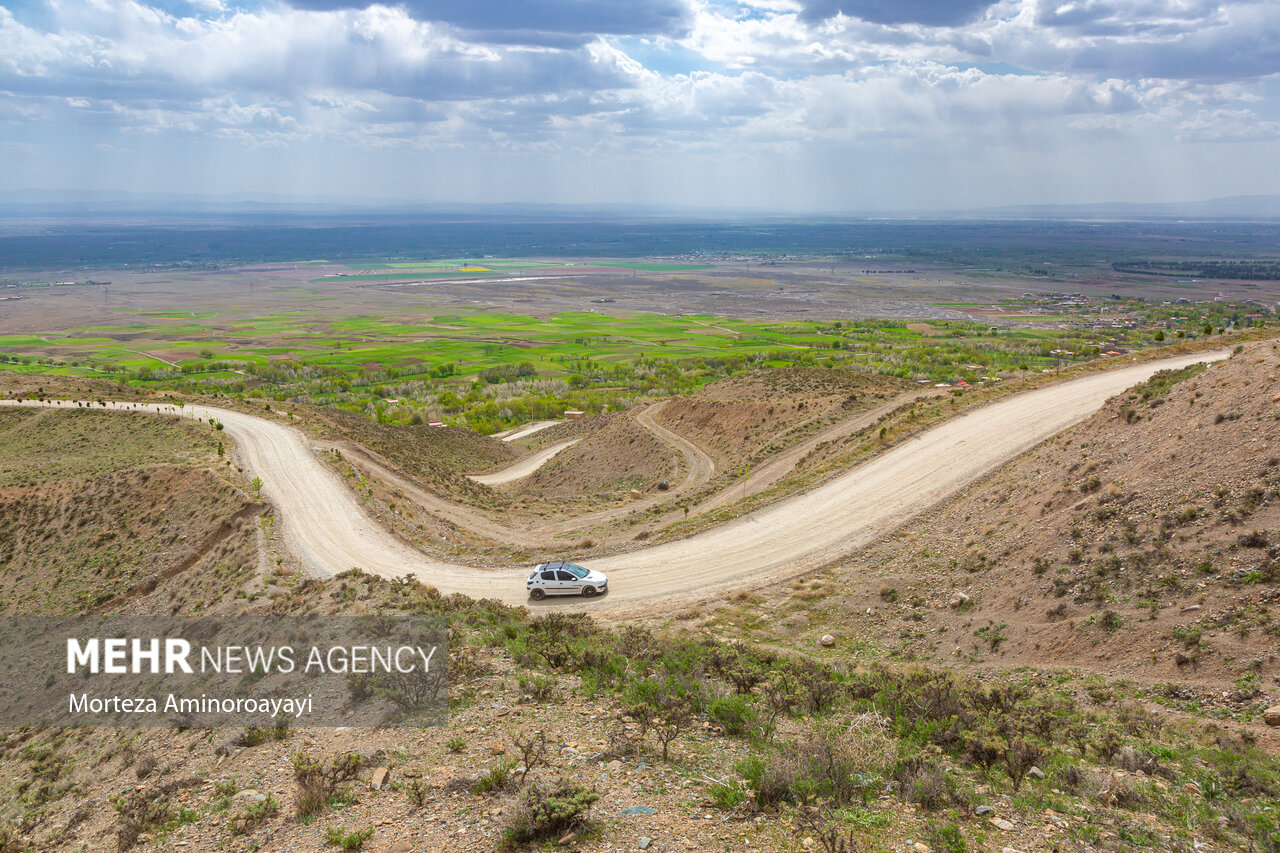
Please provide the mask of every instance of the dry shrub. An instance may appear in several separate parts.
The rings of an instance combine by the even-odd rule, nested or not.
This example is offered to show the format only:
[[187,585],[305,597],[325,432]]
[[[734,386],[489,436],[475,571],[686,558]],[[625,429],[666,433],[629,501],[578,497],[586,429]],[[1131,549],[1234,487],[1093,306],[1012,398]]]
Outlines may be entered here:
[[339,787],[355,777],[363,762],[362,756],[352,753],[341,754],[326,762],[315,758],[302,751],[292,756],[296,784],[295,803],[297,817],[302,818],[324,810],[339,791]]
[[772,753],[766,762],[759,782],[758,799],[762,804],[785,801],[803,803],[814,797],[828,798],[840,805],[863,800],[876,788],[886,769],[896,761],[898,744],[877,714],[854,717],[846,727],[811,734],[786,748]]
[[1109,807],[1132,808],[1144,802],[1146,797],[1136,787],[1130,777],[1123,775],[1114,771],[1105,776],[1099,775],[1094,779],[1097,786],[1096,800]]
[[513,808],[504,830],[502,849],[512,850],[529,843],[557,839],[586,823],[585,814],[600,797],[599,793],[573,780],[563,779],[553,786],[545,787],[536,783],[526,787]]

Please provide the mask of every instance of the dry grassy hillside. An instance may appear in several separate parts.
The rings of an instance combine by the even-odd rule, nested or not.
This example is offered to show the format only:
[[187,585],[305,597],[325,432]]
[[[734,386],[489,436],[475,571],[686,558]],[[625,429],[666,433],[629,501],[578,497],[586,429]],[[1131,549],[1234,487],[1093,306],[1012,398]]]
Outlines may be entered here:
[[913,383],[890,377],[872,376],[851,371],[795,367],[755,371],[717,381],[693,394],[671,399],[659,413],[660,421],[706,449],[716,460],[718,469],[725,470],[748,460],[758,462],[842,419],[872,408],[918,386]]
[[[450,616],[451,713],[445,725],[422,728],[0,729],[0,851],[368,851],[372,852],[646,849],[660,853],[712,850],[987,850],[1280,850],[1280,765],[1250,727],[1162,717],[1119,697],[1107,681],[988,671],[980,679],[925,666],[884,662],[874,644],[903,630],[901,652],[951,655],[916,636],[963,637],[962,660],[1005,662],[996,652],[1031,640],[995,641],[981,608],[1098,565],[1098,546],[1126,530],[1107,507],[1154,512],[1183,507],[1185,480],[1173,469],[1167,500],[1130,495],[1131,459],[1156,453],[1140,439],[1177,441],[1168,452],[1209,454],[1214,431],[1272,443],[1268,416],[1276,356],[1269,349],[1125,402],[918,525],[933,534],[885,547],[852,570],[881,572],[846,598],[823,597],[831,579],[806,580],[791,600],[777,599],[794,629],[806,605],[840,637],[835,648],[819,647],[805,631],[762,647],[737,630],[727,643],[699,631],[601,627],[584,618],[438,596],[425,587],[347,575],[320,581],[293,573],[268,520],[234,515],[244,498],[233,468],[217,464],[216,432],[198,424],[107,413],[0,411],[0,496],[24,502],[4,531],[6,595],[24,595],[33,581],[57,603],[62,592],[124,592],[113,604],[135,613],[232,624],[243,609],[264,612],[281,624],[373,617],[395,608]],[[1169,541],[1221,547],[1217,571],[1185,578],[1238,595],[1273,590],[1271,580],[1234,575],[1271,523],[1272,492],[1250,499],[1257,463],[1237,466],[1223,500],[1171,530]],[[1179,404],[1199,417],[1201,441],[1176,440],[1167,416]],[[1032,615],[1061,600],[1046,589],[1012,612]],[[97,567],[133,564],[131,577],[102,586]],[[960,583],[969,589],[971,610],[954,615],[945,602]],[[1051,534],[1070,527],[1081,553],[1073,558]],[[1082,645],[1101,627],[1071,615]],[[741,598],[758,622],[772,600]],[[988,556],[969,573],[961,559],[981,547]],[[1209,633],[1199,670],[1208,673],[1216,641]],[[120,537],[141,551],[135,566],[117,546]],[[872,643],[850,643],[856,626],[865,626]],[[78,536],[75,555],[55,549]],[[56,566],[75,566],[53,586]],[[1160,515],[1138,527],[1158,532]],[[272,571],[260,573],[259,544]],[[1019,567],[1001,578],[1000,560]],[[1206,592],[1205,616],[1219,612]]]
[[678,472],[678,461],[674,451],[624,413],[592,419],[594,427],[575,445],[563,451],[527,478],[513,485],[511,493],[528,499],[581,503],[622,500],[632,488],[648,492],[658,481],[674,480]]
[[467,478],[464,473],[503,465],[518,458],[520,449],[496,439],[464,429],[421,425],[389,425],[377,423],[363,416],[323,407],[296,407],[308,431],[318,437],[336,443],[350,442],[370,451],[410,481],[433,493],[478,506],[499,506],[506,503],[501,495]]
[[[226,540],[242,520],[249,498],[230,483],[225,459],[219,460],[217,434],[205,426],[144,415],[83,411],[49,411],[0,409],[0,581],[0,612],[59,615],[79,612],[141,587],[153,587],[161,577],[224,553]],[[199,582],[185,587],[184,596],[200,596]]]
[[793,631],[835,630],[870,639],[887,652],[910,658],[1004,667],[1025,664],[1082,668],[1153,682],[1211,686],[1245,714],[1280,696],[1280,621],[1273,613],[1280,589],[1280,356],[1274,343],[1257,343],[1217,366],[1166,373],[1112,401],[1094,417],[1034,450],[823,579],[799,585],[786,609],[809,611],[788,623]]

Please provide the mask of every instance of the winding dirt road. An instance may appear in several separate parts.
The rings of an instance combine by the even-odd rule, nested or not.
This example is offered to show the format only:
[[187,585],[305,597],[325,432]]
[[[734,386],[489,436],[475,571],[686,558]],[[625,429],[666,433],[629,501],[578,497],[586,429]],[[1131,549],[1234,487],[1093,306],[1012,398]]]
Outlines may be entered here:
[[497,433],[493,436],[505,442],[512,442],[529,436],[544,429],[554,426],[563,422],[558,420],[545,420],[529,423],[501,433]]
[[491,473],[472,475],[468,475],[470,479],[478,483],[491,486],[503,484],[527,477],[562,451],[578,443],[579,437],[553,444],[539,451],[521,459],[507,467]]
[[912,395],[906,394],[896,397],[881,405],[853,417],[840,421],[782,452],[775,455],[758,468],[752,470],[743,485],[734,485],[724,489],[693,508],[690,515],[695,516],[716,510],[748,497],[767,490],[780,480],[792,473],[801,459],[813,451],[821,444],[839,440],[875,424],[882,417],[908,403],[937,396],[937,392],[927,392]]
[[[1042,441],[1094,413],[1105,400],[1161,370],[1227,357],[1226,351],[1191,355],[1124,367],[1015,395],[952,419],[811,490],[694,537],[590,561],[590,567],[610,573],[611,592],[603,598],[546,600],[538,608],[582,608],[615,618],[663,610],[733,589],[773,582],[797,575],[858,549]],[[408,547],[370,519],[340,478],[316,459],[305,437],[289,426],[233,411],[199,406],[108,403],[107,409],[147,411],[222,421],[247,473],[262,478],[264,493],[275,506],[290,548],[310,571],[326,577],[354,567],[386,577],[413,575],[443,591],[524,605],[528,566],[491,570],[442,563]],[[75,403],[0,402],[4,405],[77,407]]]

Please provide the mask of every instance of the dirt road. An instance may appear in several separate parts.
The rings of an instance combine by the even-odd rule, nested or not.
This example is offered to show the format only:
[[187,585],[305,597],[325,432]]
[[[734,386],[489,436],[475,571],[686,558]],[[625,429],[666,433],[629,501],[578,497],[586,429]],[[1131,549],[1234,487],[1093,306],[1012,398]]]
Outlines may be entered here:
[[501,433],[497,433],[493,436],[505,442],[510,442],[527,437],[549,427],[554,426],[563,422],[558,420],[546,420],[529,423]]
[[641,411],[635,417],[638,423],[670,447],[684,455],[687,472],[682,482],[674,487],[674,492],[682,493],[708,482],[715,472],[715,464],[709,455],[700,448],[680,435],[658,423],[654,416],[665,405],[665,400]]
[[581,439],[575,438],[553,444],[535,453],[521,459],[509,466],[498,471],[485,474],[469,475],[470,479],[478,483],[493,486],[515,481],[531,474],[562,451],[578,443]]
[[[609,572],[611,592],[599,600],[546,600],[538,608],[582,608],[615,618],[666,609],[730,590],[786,579],[852,552],[1045,439],[1092,414],[1106,399],[1164,369],[1227,356],[1219,351],[1133,365],[1012,396],[949,421],[812,490],[693,537],[590,562],[590,567]],[[308,569],[324,577],[355,567],[390,578],[413,574],[441,590],[523,604],[528,565],[492,571],[438,562],[408,547],[369,519],[343,482],[314,458],[305,438],[291,427],[229,410],[149,404],[108,404],[108,408],[152,411],[220,421],[237,444],[237,454],[247,473],[261,477],[264,495],[275,505],[290,547]],[[0,401],[8,405],[50,405],[31,402]]]
[[692,508],[690,515],[694,516],[713,511],[764,491],[793,472],[800,459],[812,452],[821,444],[836,441],[874,424],[882,417],[909,402],[938,396],[937,391],[915,394],[904,394],[870,410],[837,423],[769,459],[765,464],[751,471],[744,483],[729,487]]

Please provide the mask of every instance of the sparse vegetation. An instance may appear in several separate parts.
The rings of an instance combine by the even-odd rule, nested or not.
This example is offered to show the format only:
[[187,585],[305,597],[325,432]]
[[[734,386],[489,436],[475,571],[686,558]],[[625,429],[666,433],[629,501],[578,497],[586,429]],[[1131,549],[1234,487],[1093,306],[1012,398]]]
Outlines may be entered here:
[[336,846],[344,850],[362,850],[366,842],[373,836],[375,831],[373,827],[356,830],[348,830],[344,827],[336,826],[325,829],[324,838],[329,845]]
[[503,849],[512,850],[532,842],[558,839],[568,832],[584,825],[586,813],[599,798],[599,794],[581,783],[570,780],[562,780],[554,785],[533,784],[524,789],[506,823],[502,845]]
[[295,797],[295,811],[298,818],[306,818],[328,809],[336,798],[343,796],[346,792],[345,785],[355,778],[362,764],[362,757],[352,753],[341,754],[327,760],[319,759],[301,751],[293,754],[292,763],[296,786]]

